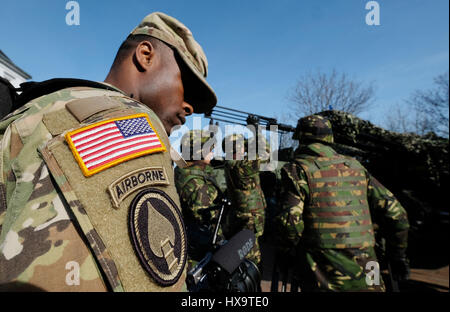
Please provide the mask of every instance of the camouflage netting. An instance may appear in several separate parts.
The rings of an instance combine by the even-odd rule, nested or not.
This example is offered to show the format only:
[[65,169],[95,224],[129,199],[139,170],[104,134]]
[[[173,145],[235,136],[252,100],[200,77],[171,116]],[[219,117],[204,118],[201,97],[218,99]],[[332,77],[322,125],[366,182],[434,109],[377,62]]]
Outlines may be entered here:
[[[422,188],[429,188],[434,192],[438,191],[442,192],[448,184],[449,170],[448,158],[449,144],[448,139],[438,137],[433,133],[423,136],[412,134],[402,134],[386,130],[376,126],[369,122],[347,113],[336,111],[325,111],[319,114],[327,117],[331,121],[337,147],[361,159],[367,165],[380,171],[380,179],[387,174],[388,176],[401,178],[402,184],[412,185]],[[427,198],[431,196],[426,190]],[[413,179],[404,181],[409,177]]]
[[332,124],[335,142],[334,147],[338,152],[355,157],[383,184],[393,192],[408,212],[411,225],[413,229],[429,231],[432,226],[438,223],[448,228],[448,217],[449,209],[447,192],[449,184],[449,164],[448,160],[449,144],[449,139],[439,137],[432,133],[422,136],[410,133],[404,134],[389,131],[376,126],[353,115],[337,111],[325,111],[318,114],[328,118]]

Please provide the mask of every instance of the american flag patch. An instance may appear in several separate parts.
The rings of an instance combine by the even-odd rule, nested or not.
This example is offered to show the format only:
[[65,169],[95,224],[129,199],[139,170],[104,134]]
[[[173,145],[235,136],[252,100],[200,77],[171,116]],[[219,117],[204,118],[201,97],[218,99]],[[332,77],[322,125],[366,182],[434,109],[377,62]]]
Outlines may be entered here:
[[84,175],[88,177],[105,169],[131,159],[144,155],[167,150],[158,135],[151,125],[147,114],[137,114],[119,118],[111,119],[93,124],[67,133],[65,137]]

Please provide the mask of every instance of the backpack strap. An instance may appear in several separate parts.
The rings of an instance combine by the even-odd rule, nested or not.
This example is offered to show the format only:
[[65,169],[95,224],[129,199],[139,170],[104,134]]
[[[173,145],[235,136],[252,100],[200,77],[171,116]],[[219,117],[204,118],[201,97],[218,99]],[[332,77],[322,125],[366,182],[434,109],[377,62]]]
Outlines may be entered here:
[[18,95],[17,93],[17,89],[6,79],[2,77],[0,77],[0,119],[7,115],[13,110],[13,106],[15,102]]
[[40,82],[30,81],[32,82],[26,82],[21,84],[18,90],[22,92],[20,95],[18,95],[13,104],[12,111],[17,109],[34,99],[57,91],[63,89],[71,87],[90,87],[109,90],[112,91],[119,91],[113,87],[103,83],[88,80],[69,78],[56,78]]

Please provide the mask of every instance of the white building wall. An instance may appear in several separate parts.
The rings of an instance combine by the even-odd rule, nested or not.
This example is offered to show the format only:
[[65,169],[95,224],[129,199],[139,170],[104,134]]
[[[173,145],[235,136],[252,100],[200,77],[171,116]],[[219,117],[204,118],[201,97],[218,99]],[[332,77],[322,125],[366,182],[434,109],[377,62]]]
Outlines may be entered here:
[[11,82],[11,84],[17,88],[21,85],[20,84],[26,81],[23,76],[20,75],[14,71],[4,65],[5,64],[0,63],[0,76],[4,78],[5,78]]

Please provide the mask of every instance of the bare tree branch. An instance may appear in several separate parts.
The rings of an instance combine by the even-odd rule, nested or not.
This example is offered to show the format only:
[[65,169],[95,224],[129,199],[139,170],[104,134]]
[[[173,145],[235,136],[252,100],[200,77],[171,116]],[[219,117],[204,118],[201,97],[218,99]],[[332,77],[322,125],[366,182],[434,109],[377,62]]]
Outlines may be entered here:
[[417,131],[420,134],[424,134],[427,132],[434,132],[438,135],[448,137],[449,135],[449,73],[447,72],[436,77],[434,80],[435,87],[430,90],[417,90],[407,102],[418,112],[418,117],[415,122],[418,127]]
[[408,105],[402,108],[398,105],[390,109],[390,113],[386,116],[386,129],[398,132],[411,132],[422,135],[432,132],[440,136],[445,137],[449,137],[449,76],[448,72],[434,78],[435,87],[430,90],[418,90],[413,93],[409,99],[404,102]]
[[334,68],[329,74],[318,71],[314,74],[307,74],[298,80],[289,99],[292,102],[291,109],[298,117],[317,113],[321,111],[332,109],[342,111],[356,115],[368,109],[373,101],[375,91],[372,84],[365,86],[360,82],[352,80],[344,73],[340,74]]

